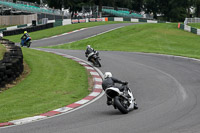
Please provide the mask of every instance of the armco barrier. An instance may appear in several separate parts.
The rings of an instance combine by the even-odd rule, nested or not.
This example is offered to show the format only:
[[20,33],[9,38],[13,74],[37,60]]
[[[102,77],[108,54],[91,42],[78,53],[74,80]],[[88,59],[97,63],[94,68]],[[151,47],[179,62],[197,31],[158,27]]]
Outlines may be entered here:
[[20,47],[15,45],[14,43],[10,41],[5,39],[1,39],[0,42],[2,44],[6,46],[7,51],[4,55],[2,60],[0,60],[0,88],[4,87],[6,84],[10,83],[16,79],[16,78],[20,76],[24,69],[23,62],[23,56],[22,51]]

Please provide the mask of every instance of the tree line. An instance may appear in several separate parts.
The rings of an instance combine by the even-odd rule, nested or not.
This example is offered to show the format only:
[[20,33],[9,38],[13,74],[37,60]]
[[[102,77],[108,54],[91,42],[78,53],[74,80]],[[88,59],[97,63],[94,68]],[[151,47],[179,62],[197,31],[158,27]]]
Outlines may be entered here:
[[[52,8],[58,9],[65,8],[69,8],[71,12],[81,11],[83,5],[84,6],[89,6],[98,5],[99,9],[100,13],[102,10],[102,6],[109,6],[113,7],[117,10],[117,7],[127,8],[134,11],[139,12],[143,11],[146,13],[153,14],[154,19],[160,19],[168,21],[182,21],[187,17],[200,17],[200,0],[42,0],[42,1],[46,3]],[[41,0],[24,0],[25,1],[32,2],[36,2],[40,5]],[[194,9],[194,13],[190,12]]]

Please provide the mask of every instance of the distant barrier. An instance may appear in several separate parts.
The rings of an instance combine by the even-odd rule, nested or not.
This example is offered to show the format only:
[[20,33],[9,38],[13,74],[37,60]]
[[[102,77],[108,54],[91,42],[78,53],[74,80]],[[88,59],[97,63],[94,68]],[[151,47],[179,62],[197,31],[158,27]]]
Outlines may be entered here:
[[186,31],[191,32],[195,34],[200,35],[200,29],[195,28],[187,25],[178,23],[178,28]]
[[107,17],[105,18],[95,18],[77,19],[64,19],[50,20],[46,21],[49,23],[43,25],[31,26],[33,24],[28,24],[16,26],[0,29],[0,32],[3,32],[3,35],[6,36],[15,35],[23,33],[25,30],[29,32],[31,32],[46,29],[54,27],[66,25],[71,24],[82,23],[93,22],[110,21],[119,21],[123,22],[124,21],[135,22],[152,23],[167,23],[169,22],[153,20],[149,20],[141,18],[137,19],[136,18],[132,18],[114,17]]
[[8,40],[4,39],[2,39],[1,41],[0,39],[0,43],[6,46],[7,51],[4,55],[2,60],[0,60],[0,88],[5,87],[5,85],[13,82],[16,78],[20,76],[24,69],[23,62],[23,56],[22,51],[20,47],[15,45],[14,43]]
[[39,25],[35,26],[25,27],[12,30],[9,30],[3,31],[3,36],[8,36],[20,34],[24,33],[24,31],[31,32],[37,31],[50,28],[54,27],[54,23],[49,23],[47,24]]

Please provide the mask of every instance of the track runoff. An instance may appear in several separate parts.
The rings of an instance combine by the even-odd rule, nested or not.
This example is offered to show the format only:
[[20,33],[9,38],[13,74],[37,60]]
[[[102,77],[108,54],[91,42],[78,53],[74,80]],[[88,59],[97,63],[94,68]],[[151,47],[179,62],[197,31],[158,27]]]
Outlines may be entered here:
[[[49,132],[66,133],[66,132],[75,133],[81,132],[84,133],[93,132],[97,133],[108,132],[112,133],[116,132],[141,133],[188,133],[192,132],[196,133],[200,131],[200,121],[199,116],[200,108],[198,94],[199,96],[200,74],[199,61],[187,58],[171,56],[139,53],[123,52],[100,51],[100,56],[102,59],[102,68],[99,69],[103,72],[111,71],[115,77],[129,82],[130,87],[133,91],[135,97],[139,106],[139,110],[133,111],[126,115],[122,115],[119,111],[107,106],[106,103],[106,99],[105,95],[101,98],[85,107],[70,113],[44,120],[23,125],[9,128],[0,129],[0,131],[7,133],[15,132],[16,133],[30,132],[45,133]],[[79,58],[85,60],[84,51],[76,50],[64,50],[42,49],[54,52],[71,55]]]

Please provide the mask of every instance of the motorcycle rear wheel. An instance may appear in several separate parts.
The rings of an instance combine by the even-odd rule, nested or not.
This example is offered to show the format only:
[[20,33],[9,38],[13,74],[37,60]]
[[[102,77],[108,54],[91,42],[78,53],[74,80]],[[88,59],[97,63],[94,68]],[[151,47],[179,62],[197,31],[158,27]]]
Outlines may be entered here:
[[126,114],[129,112],[128,108],[122,105],[124,104],[120,101],[119,96],[116,96],[114,99],[114,103],[115,105],[121,113]]

